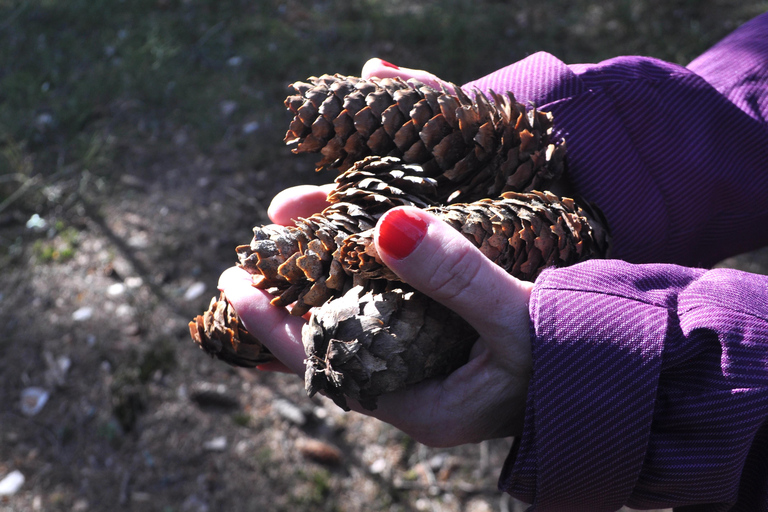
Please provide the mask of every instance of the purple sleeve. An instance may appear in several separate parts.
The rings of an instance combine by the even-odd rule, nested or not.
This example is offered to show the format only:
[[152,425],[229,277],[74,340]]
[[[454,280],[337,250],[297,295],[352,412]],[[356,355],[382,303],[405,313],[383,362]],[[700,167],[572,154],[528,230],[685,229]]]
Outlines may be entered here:
[[679,507],[676,511],[768,511],[768,278],[725,269],[709,271],[659,263],[708,266],[725,257],[767,244],[768,234],[768,17],[766,13],[747,24],[686,67],[642,57],[621,57],[600,63],[568,66],[549,54],[538,53],[463,87],[509,92],[554,114],[556,127],[568,142],[571,180],[579,193],[603,209],[614,239],[614,260],[588,262],[571,268],[547,270],[536,282],[531,303],[534,366],[522,437],[518,438],[500,477],[500,488],[534,505],[532,511],[609,511],[627,505],[637,508]]
[[724,269],[706,271],[665,264],[635,265],[615,260],[595,260],[568,268],[545,271],[537,281],[530,303],[534,367],[527,400],[524,432],[515,444],[500,477],[500,488],[533,505],[535,511],[599,512],[616,510],[624,504],[634,508],[682,507],[685,511],[768,511],[768,277]]
[[614,257],[632,262],[666,262],[694,266],[709,266],[725,257],[762,246],[768,239],[768,24],[768,13],[753,20],[691,64],[688,68],[645,57],[620,57],[600,63],[568,66],[549,54],[538,53],[467,85],[463,88],[514,92],[519,101],[530,102],[554,114],[556,127],[568,144],[571,180],[579,193],[602,208],[614,239]]

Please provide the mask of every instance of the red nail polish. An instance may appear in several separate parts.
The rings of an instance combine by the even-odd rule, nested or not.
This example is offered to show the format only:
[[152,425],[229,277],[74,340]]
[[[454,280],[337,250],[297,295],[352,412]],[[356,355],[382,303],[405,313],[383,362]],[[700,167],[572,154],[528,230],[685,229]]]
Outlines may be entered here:
[[378,234],[378,247],[390,255],[398,259],[402,259],[410,255],[419,244],[426,234],[427,230],[427,223],[412,213],[406,210],[397,209],[389,212],[381,219]]
[[393,64],[386,61],[380,59],[382,65],[395,69],[400,69],[399,67]]

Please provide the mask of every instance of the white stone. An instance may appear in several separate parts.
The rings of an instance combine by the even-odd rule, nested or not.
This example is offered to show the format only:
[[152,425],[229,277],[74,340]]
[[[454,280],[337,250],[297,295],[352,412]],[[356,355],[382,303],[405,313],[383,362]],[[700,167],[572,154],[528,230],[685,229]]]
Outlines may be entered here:
[[3,478],[0,482],[0,496],[8,496],[16,494],[25,482],[25,477],[20,471],[14,470]]
[[385,459],[379,458],[372,463],[369,468],[370,472],[374,474],[380,474],[384,472],[387,468],[387,463]]
[[125,279],[125,285],[129,288],[133,289],[138,288],[143,285],[143,279],[140,277],[129,277]]
[[184,299],[188,301],[194,300],[198,298],[205,292],[206,288],[206,284],[202,282],[195,282],[185,291],[184,295]]
[[210,451],[224,451],[227,447],[227,440],[225,436],[219,436],[203,443],[204,449]]
[[91,318],[93,314],[93,308],[89,306],[85,306],[78,309],[72,313],[72,319],[77,322],[81,321],[85,321]]
[[110,296],[118,296],[124,293],[126,289],[126,285],[122,283],[114,283],[107,288],[107,294]]

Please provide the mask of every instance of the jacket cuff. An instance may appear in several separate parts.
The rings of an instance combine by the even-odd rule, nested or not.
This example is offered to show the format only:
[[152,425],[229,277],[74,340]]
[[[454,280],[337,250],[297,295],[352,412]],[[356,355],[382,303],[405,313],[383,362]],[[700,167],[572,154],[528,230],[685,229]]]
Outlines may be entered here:
[[668,295],[648,291],[647,274],[639,267],[616,261],[593,261],[586,264],[546,271],[537,279],[530,305],[534,369],[527,399],[524,433],[516,442],[504,466],[499,483],[501,489],[526,502],[533,503],[537,512],[563,510],[593,512],[617,510],[629,500],[642,469],[648,446],[665,338],[670,330]]

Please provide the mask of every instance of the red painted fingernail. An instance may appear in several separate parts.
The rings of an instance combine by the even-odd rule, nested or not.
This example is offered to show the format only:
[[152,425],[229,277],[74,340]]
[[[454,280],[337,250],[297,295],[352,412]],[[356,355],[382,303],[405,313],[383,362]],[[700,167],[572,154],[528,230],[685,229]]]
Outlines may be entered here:
[[393,64],[386,61],[380,59],[382,65],[395,69],[400,69],[399,67]]
[[427,223],[409,211],[397,209],[387,213],[381,221],[378,234],[378,244],[380,248],[390,255],[398,259],[402,259],[411,254],[425,236],[427,231]]

